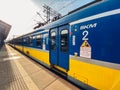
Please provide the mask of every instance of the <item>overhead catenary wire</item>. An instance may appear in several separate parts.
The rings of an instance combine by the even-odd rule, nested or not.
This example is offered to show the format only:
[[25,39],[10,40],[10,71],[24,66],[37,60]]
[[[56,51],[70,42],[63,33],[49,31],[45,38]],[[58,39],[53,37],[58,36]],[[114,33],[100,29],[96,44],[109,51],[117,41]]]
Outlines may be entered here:
[[56,0],[53,0],[48,4],[52,6],[53,5],[56,3]]
[[[69,7],[72,4],[79,0],[72,0],[66,3],[65,1],[65,4],[63,4],[65,6],[61,7],[60,9],[56,10],[57,12],[60,12],[62,10]],[[53,4],[57,3],[56,0],[51,0],[51,2],[48,3],[51,7]],[[37,12],[37,15],[39,15],[42,20],[42,21],[46,22],[46,21],[39,12]],[[49,17],[47,21],[51,19]],[[50,13],[51,9],[49,10]],[[45,5],[49,7],[48,5]],[[60,3],[61,1],[59,3]],[[46,9],[48,9],[46,8]],[[45,7],[45,6],[44,6]],[[51,14],[50,14],[51,15]],[[49,16],[50,17],[50,16]]]
[[36,15],[39,15],[44,22],[46,22],[39,12],[35,12],[38,14]]
[[58,12],[69,6],[77,1],[78,0],[72,0],[72,1],[61,8],[57,10]]

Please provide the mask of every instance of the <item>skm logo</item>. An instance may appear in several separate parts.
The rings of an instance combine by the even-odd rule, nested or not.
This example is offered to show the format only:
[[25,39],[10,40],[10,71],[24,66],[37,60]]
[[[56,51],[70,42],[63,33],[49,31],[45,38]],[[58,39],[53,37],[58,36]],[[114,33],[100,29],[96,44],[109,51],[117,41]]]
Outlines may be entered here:
[[90,29],[91,28],[95,28],[97,25],[97,23],[92,24],[84,25],[80,26],[80,30]]

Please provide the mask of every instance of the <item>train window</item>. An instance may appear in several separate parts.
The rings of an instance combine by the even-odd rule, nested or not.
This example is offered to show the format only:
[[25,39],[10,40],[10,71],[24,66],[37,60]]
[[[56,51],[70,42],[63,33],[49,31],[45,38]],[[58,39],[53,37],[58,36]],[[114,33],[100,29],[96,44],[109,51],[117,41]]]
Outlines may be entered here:
[[37,35],[36,40],[36,46],[39,47],[40,47],[40,35]]
[[51,50],[56,50],[56,32],[51,32]]
[[61,37],[60,35],[61,38],[60,39],[60,48],[62,52],[67,52],[68,50],[68,30],[62,30],[60,33]]
[[18,40],[18,44],[21,45],[22,41],[22,39],[20,37]]
[[34,44],[32,42],[33,38],[31,35],[29,38],[29,45],[32,46]]
[[23,40],[23,44],[26,45],[27,44],[26,40],[26,36]]
[[30,36],[26,37],[26,43],[27,41],[26,45],[29,45],[30,43],[30,37],[28,37]]
[[37,35],[36,38],[36,46],[42,48],[42,35]]
[[33,36],[33,39],[36,39],[36,36]]

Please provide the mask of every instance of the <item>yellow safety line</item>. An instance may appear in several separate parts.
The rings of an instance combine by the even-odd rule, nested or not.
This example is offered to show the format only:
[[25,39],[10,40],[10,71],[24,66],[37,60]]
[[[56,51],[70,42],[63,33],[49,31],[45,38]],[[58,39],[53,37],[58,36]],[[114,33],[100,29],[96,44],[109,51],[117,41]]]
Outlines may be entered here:
[[[14,61],[20,72],[20,73],[22,76],[29,90],[39,90],[39,89],[33,81],[29,76],[21,65],[17,60],[14,60]],[[7,47],[8,51],[12,52],[11,51],[8,47],[7,45]]]

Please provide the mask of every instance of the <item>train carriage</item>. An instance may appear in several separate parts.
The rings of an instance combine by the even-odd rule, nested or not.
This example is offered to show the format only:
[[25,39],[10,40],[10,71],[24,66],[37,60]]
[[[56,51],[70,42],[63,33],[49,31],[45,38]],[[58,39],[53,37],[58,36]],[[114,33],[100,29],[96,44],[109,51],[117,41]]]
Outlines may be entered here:
[[67,78],[71,81],[84,88],[89,90],[93,89],[108,90],[120,90],[120,58],[119,54],[120,48],[120,39],[119,41],[120,35],[120,29],[119,25],[120,17],[120,1],[118,0],[97,0],[100,2],[97,2],[91,5],[84,8],[71,13],[60,19],[44,26],[39,28],[38,30],[25,35],[21,36],[10,41],[9,42],[12,46],[16,48],[22,52],[38,61],[42,64],[52,69],[58,70],[60,72],[65,73]]

